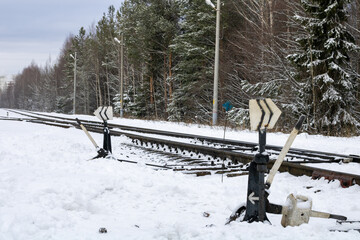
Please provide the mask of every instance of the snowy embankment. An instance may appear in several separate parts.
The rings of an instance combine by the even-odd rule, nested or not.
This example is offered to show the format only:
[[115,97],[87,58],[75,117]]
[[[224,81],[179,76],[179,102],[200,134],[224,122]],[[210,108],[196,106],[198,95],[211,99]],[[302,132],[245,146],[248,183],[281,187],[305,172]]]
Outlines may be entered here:
[[[140,165],[127,164],[108,159],[86,160],[97,154],[82,130],[58,128],[44,125],[13,121],[0,121],[0,240],[25,239],[218,239],[350,239],[360,239],[360,233],[353,231],[347,233],[329,232],[330,228],[336,227],[335,220],[311,218],[309,223],[296,227],[283,228],[280,224],[281,215],[267,214],[272,224],[235,222],[225,226],[226,219],[237,206],[246,200],[247,176],[221,179],[221,175],[200,177],[164,170],[156,170]],[[287,196],[292,193],[308,196],[313,199],[313,209],[347,216],[350,219],[360,220],[360,207],[357,200],[360,196],[360,187],[356,185],[346,189],[341,188],[338,181],[329,183],[325,180],[312,180],[308,177],[294,177],[286,173],[277,174],[271,189],[270,202],[284,204]],[[360,138],[329,138],[302,134],[295,141],[296,147],[306,148],[320,146],[327,146],[334,152],[360,154],[358,146]],[[203,127],[133,120],[113,120],[117,123],[181,131],[185,130],[204,135],[221,134],[223,130]],[[128,156],[135,161],[150,161],[151,158],[122,146],[130,140],[124,137],[112,137],[114,156]],[[230,131],[226,137],[257,142],[257,134],[247,131]],[[281,145],[286,141],[287,135],[274,133],[268,135],[268,143]],[[102,136],[98,134],[91,134],[98,143],[102,143]],[[108,232],[102,235],[97,231],[104,226]],[[0,116],[5,116],[6,111],[0,110]],[[209,213],[209,217],[204,217],[204,212]],[[318,150],[327,151],[326,147]]]

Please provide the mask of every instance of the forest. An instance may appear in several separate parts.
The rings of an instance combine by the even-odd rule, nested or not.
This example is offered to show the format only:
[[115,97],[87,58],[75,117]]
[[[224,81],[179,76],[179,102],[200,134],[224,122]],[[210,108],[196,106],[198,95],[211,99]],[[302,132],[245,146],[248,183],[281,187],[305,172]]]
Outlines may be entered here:
[[[80,28],[77,33],[66,38],[58,58],[54,64],[47,63],[43,68],[33,62],[23,69],[6,88],[0,91],[0,107],[63,113],[73,113],[74,89],[76,89],[75,114],[91,114],[98,106],[111,105],[118,116],[123,103],[124,117],[207,124],[211,124],[213,99],[216,11],[203,0],[125,0],[119,10],[110,5],[99,21]],[[233,127],[248,128],[249,124],[248,101],[255,98],[271,98],[283,112],[277,125],[275,131],[289,131],[301,115],[305,115],[304,131],[309,133],[336,136],[354,136],[360,133],[360,0],[219,0],[221,4],[220,17],[219,107],[218,125],[224,124],[225,118]],[[229,101],[234,107],[227,113],[222,105]],[[123,77],[123,100],[121,104],[121,81]],[[76,82],[74,74],[76,66]],[[216,5],[217,0],[211,0]]]

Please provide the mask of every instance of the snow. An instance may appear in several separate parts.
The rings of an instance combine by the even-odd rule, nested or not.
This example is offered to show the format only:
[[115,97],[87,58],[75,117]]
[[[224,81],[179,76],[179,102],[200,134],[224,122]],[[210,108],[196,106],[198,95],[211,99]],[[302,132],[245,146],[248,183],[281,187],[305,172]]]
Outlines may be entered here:
[[335,2],[328,6],[324,11],[326,13],[331,12],[329,11],[333,11],[334,8],[338,7],[338,3],[336,0]]
[[[281,215],[267,214],[272,224],[260,223],[233,222],[228,225],[223,225],[237,206],[246,200],[247,188],[247,176],[221,179],[221,175],[199,177],[166,170],[158,170],[139,164],[129,164],[109,159],[86,160],[97,154],[83,131],[74,128],[66,129],[31,123],[12,121],[0,121],[0,240],[25,239],[189,239],[329,239],[360,239],[360,233],[353,231],[346,233],[332,232],[328,230],[337,226],[335,220],[311,218],[309,223],[296,227],[283,228],[280,223]],[[313,180],[306,176],[295,177],[287,173],[279,173],[275,177],[269,198],[270,202],[284,205],[289,194],[302,195],[312,198],[314,210],[344,215],[351,219],[360,220],[360,207],[357,200],[360,196],[360,186],[356,185],[349,188],[341,188],[338,181],[330,182],[323,179]],[[329,150],[345,154],[360,154],[358,146],[360,138],[336,138],[301,134],[295,139],[294,146],[301,148],[312,148],[323,151]],[[222,137],[223,129],[219,127],[213,128],[204,126],[124,119],[114,119],[116,123],[167,130]],[[154,157],[136,149],[131,149],[126,145],[132,142],[125,137],[112,137],[113,152],[116,157],[142,162],[150,162]],[[230,130],[226,134],[227,138],[257,142],[257,133],[249,131]],[[289,134],[269,133],[267,137],[268,144],[283,145]],[[96,142],[102,143],[102,134],[91,133]],[[101,227],[107,228],[107,233],[98,233]],[[94,117],[80,115],[79,117],[94,120]],[[0,116],[6,116],[6,111],[0,109]],[[10,117],[17,117],[12,112]]]
[[331,38],[327,39],[324,45],[325,49],[333,48],[338,46],[338,43],[335,38]]

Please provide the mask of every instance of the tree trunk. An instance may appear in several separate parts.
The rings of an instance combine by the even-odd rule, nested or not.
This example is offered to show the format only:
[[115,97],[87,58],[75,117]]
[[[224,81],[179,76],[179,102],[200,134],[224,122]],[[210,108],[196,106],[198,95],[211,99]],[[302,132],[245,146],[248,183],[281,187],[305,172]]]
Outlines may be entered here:
[[134,102],[135,100],[136,91],[135,76],[135,70],[133,64],[132,66],[132,70],[131,68],[132,74],[132,78],[133,88]]
[[310,68],[311,74],[312,85],[313,109],[313,113],[314,125],[315,129],[317,129],[316,118],[316,110],[317,106],[316,101],[315,84],[314,77],[313,60],[312,49],[312,41],[308,40],[309,47],[310,49],[310,53],[311,69]]
[[274,18],[273,14],[274,16],[273,11],[273,4],[275,4],[275,0],[268,0],[269,10],[269,31],[272,38],[273,34],[273,26]]
[[[109,82],[108,71],[108,67],[106,64],[106,82],[107,96],[108,106],[112,105],[111,104],[110,95]],[[105,102],[106,104],[106,99]]]
[[170,78],[169,85],[169,97],[171,100],[172,96],[172,79],[171,81],[172,75],[172,54],[170,51],[169,56],[169,80]]
[[102,95],[100,83],[99,68],[99,62],[97,58],[96,60],[95,68],[96,82],[97,88],[99,100],[97,108],[98,107],[102,105]]
[[168,114],[166,114],[167,112],[167,73],[166,68],[167,70],[166,65],[166,54],[164,54],[164,108],[165,106],[164,111],[165,116]]
[[153,87],[153,76],[150,76],[150,87],[149,85],[150,89],[150,104],[154,104],[154,100],[153,89],[154,85]]

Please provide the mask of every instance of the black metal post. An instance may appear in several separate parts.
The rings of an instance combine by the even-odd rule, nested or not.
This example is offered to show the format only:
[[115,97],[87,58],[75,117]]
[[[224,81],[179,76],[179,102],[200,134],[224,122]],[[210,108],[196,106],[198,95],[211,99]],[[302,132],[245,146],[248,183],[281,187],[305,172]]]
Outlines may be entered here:
[[104,121],[104,131],[103,129],[104,134],[103,145],[103,149],[108,153],[106,154],[112,153],[111,143],[111,139],[110,132],[107,125],[107,121]]
[[224,132],[223,139],[225,139],[225,135],[227,123],[227,112],[225,112],[225,121]]
[[261,153],[265,152],[266,140],[266,128],[262,129],[259,129],[259,153]]
[[266,129],[259,129],[259,153],[256,154],[253,161],[250,163],[249,172],[248,185],[247,198],[246,211],[244,221],[252,222],[257,221],[268,221],[266,214],[266,202],[264,178],[264,175],[267,170],[267,164],[269,160],[269,155],[265,152],[266,138]]

